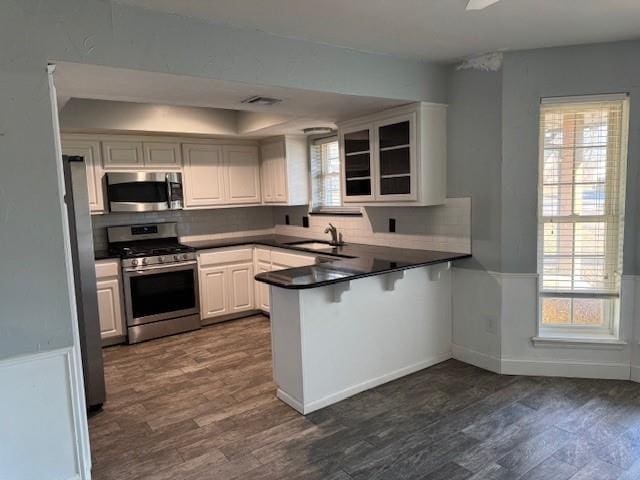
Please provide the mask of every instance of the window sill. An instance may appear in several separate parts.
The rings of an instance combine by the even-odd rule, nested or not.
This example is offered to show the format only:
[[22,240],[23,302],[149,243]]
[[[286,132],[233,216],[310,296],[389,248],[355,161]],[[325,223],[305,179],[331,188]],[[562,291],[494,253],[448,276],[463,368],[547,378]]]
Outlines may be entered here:
[[611,336],[590,336],[592,337],[560,336],[556,336],[535,336],[531,339],[535,347],[571,348],[586,348],[597,349],[620,350],[624,349],[629,343]]

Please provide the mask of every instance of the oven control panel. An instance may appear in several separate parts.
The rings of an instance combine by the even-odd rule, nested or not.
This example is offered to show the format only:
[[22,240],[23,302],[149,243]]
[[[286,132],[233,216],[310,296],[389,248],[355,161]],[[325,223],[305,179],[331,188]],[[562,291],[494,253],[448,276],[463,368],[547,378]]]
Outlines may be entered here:
[[122,268],[138,268],[156,265],[164,265],[177,264],[189,261],[196,260],[196,252],[187,252],[183,253],[171,254],[155,256],[131,258],[126,258],[122,260]]

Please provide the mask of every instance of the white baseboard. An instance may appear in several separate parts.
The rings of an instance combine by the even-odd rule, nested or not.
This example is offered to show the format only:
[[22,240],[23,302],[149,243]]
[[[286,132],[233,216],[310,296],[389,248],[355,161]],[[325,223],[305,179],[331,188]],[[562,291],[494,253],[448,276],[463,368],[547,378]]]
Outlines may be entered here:
[[451,358],[451,352],[446,353],[397,370],[350,387],[322,398],[308,403],[301,402],[280,389],[277,392],[277,397],[301,413],[307,414],[333,404],[362,392],[405,376],[442,362]]
[[304,414],[310,412],[305,412],[303,403],[279,388],[278,388],[276,392],[276,396],[282,401],[300,413]]
[[543,376],[562,377],[589,378],[630,380],[630,369],[629,364],[609,363],[598,363],[567,361],[527,360],[501,359],[501,373],[509,375]]
[[500,373],[501,363],[499,358],[461,346],[453,344],[452,347],[452,355],[454,359],[497,373]]
[[640,366],[633,366],[633,364],[630,368],[630,380],[640,383]]

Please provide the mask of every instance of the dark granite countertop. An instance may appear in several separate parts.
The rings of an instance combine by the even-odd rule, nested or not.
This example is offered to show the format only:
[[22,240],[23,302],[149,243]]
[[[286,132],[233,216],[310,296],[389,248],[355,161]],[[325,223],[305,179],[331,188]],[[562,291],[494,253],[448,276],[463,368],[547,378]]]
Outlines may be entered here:
[[119,259],[120,255],[109,252],[109,251],[105,249],[103,250],[95,250],[94,252],[94,256],[95,260],[115,259]]
[[286,289],[301,289],[314,288],[365,277],[436,264],[469,257],[469,254],[425,250],[407,249],[350,243],[337,247],[330,247],[320,250],[304,248],[295,244],[302,242],[323,241],[305,238],[276,235],[263,235],[211,240],[182,242],[198,249],[206,249],[253,244],[290,249],[322,256],[337,256],[342,258],[331,259],[327,258],[321,263],[312,266],[300,267],[263,273],[256,275],[256,280]]

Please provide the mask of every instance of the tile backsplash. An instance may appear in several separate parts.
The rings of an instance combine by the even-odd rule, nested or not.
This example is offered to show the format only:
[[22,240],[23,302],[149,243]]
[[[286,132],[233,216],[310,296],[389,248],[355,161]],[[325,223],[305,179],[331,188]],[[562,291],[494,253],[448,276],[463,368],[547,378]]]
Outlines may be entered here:
[[[272,233],[318,239],[330,239],[324,230],[330,221],[343,235],[345,242],[361,243],[406,248],[436,250],[471,253],[471,198],[447,198],[445,205],[430,207],[364,207],[362,216],[344,216],[308,215],[308,206],[286,207],[272,207],[268,206],[139,213],[114,213],[92,217],[95,249],[107,248],[106,228],[111,226],[160,222],[178,222],[178,234],[184,241],[191,240],[267,234]],[[389,233],[390,219],[395,219],[395,233]],[[303,217],[308,217],[309,228],[303,227]],[[288,215],[290,224],[285,224]]]
[[132,213],[113,213],[92,216],[94,243],[96,250],[107,248],[107,236],[106,229],[111,226],[168,222],[178,222],[178,236],[192,238],[233,236],[237,234],[253,234],[272,233],[274,225],[272,207],[266,206],[254,207],[227,208],[196,210],[185,210],[158,212]]
[[[439,250],[466,253],[471,253],[471,197],[462,198],[448,198],[444,205],[429,207],[364,207],[362,216],[341,216],[313,215],[309,216],[309,228],[302,227],[302,217],[308,215],[306,207],[274,207],[275,232],[279,234],[290,235],[320,239],[330,239],[324,231],[330,221],[343,234],[345,242],[364,243],[405,248]],[[389,233],[389,219],[395,219],[395,233]],[[285,224],[285,215],[289,215],[290,225]]]

